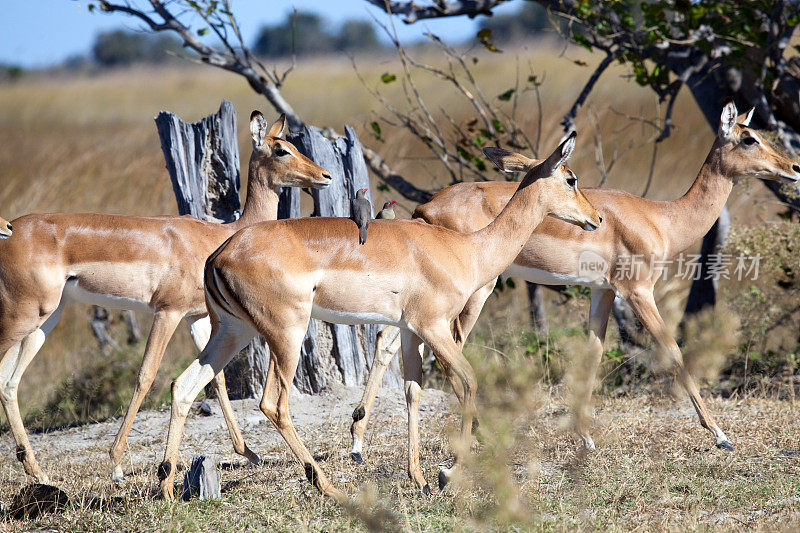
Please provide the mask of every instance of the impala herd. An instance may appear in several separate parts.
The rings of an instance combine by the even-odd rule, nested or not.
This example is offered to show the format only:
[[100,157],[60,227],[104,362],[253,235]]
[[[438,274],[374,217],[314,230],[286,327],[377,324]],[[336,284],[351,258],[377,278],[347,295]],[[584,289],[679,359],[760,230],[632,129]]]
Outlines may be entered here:
[[[360,240],[359,227],[349,219],[320,217],[276,220],[280,187],[327,188],[333,177],[284,139],[285,116],[271,125],[255,110],[249,123],[254,148],[249,163],[247,196],[241,219],[229,224],[208,223],[188,216],[141,217],[93,214],[26,215],[0,226],[0,398],[25,472],[45,484],[49,479],[37,463],[20,415],[17,392],[21,377],[70,302],[153,312],[154,319],[130,403],[110,452],[113,481],[123,482],[122,454],[136,414],[153,381],[168,342],[182,318],[187,321],[200,354],[173,383],[171,415],[165,455],[157,470],[163,497],[172,499],[177,456],[185,420],[196,395],[213,380],[235,451],[257,465],[261,459],[246,446],[226,392],[222,368],[257,334],[264,335],[271,353],[266,384],[260,406],[302,464],[309,481],[323,493],[341,502],[347,497],[330,482],[294,429],[289,410],[289,394],[309,318],[344,324],[384,324],[363,398],[353,415],[351,458],[362,462],[363,436],[380,380],[394,353],[382,349],[399,327],[408,418],[408,474],[423,494],[431,493],[420,466],[418,416],[421,388],[422,343],[428,345],[454,390],[462,409],[461,436],[470,439],[475,413],[476,379],[461,349],[501,273],[541,284],[577,284],[591,288],[589,328],[592,356],[587,378],[593,382],[602,354],[609,314],[615,295],[625,299],[664,352],[697,411],[701,425],[711,431],[718,447],[731,450],[730,441],[707,409],[656,306],[652,290],[659,276],[646,263],[640,276],[616,276],[626,259],[635,255],[667,260],[687,249],[712,227],[736,181],[746,177],[796,182],[800,177],[800,167],[748,126],[753,111],[739,117],[732,102],[723,108],[717,136],[692,186],[679,200],[656,202],[611,189],[578,189],[576,176],[566,165],[576,143],[573,132],[543,161],[497,148],[485,148],[485,155],[503,171],[523,174],[520,182],[463,183],[446,188],[415,210],[412,220],[373,220]],[[599,277],[587,277],[579,266],[582,253],[598,257],[605,269]],[[453,467],[439,471],[440,489],[464,461],[457,453]],[[585,448],[595,449],[587,428],[578,427]]]

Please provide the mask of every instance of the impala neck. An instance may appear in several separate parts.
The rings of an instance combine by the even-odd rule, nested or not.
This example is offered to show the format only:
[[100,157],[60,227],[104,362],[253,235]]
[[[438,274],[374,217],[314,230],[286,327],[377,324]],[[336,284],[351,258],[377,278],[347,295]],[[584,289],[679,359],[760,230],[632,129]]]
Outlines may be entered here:
[[723,209],[733,186],[733,179],[725,175],[722,170],[721,152],[719,140],[713,146],[690,189],[679,199],[665,203],[664,223],[666,227],[662,228],[669,237],[669,256],[673,256],[685,250],[707,233],[711,228]]
[[519,254],[533,231],[548,214],[543,197],[543,180],[538,180],[529,174],[524,179],[505,207],[487,227],[466,236],[472,244],[475,264],[476,290],[501,274]]
[[234,231],[264,221],[277,220],[279,197],[279,187],[273,187],[270,170],[258,161],[254,155],[250,159],[248,170],[248,188],[242,215],[238,220],[229,224]]

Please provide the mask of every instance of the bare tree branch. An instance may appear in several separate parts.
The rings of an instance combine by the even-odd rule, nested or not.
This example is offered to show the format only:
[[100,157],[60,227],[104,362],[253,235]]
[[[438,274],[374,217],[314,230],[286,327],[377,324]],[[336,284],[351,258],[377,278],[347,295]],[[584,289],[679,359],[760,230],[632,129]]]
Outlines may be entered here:
[[[286,115],[291,129],[299,129],[305,123],[280,92],[280,88],[289,72],[294,68],[294,58],[290,67],[281,74],[266,68],[256,56],[251,53],[244,41],[228,0],[221,3],[222,11],[215,7],[207,11],[187,5],[187,9],[176,13],[169,8],[182,3],[158,0],[148,0],[149,8],[142,8],[127,0],[115,2],[106,0],[98,0],[99,9],[107,13],[121,13],[135,18],[142,22],[153,32],[171,31],[178,35],[183,42],[184,47],[198,54],[200,62],[230,71],[244,77],[254,91],[265,96],[275,110]],[[364,146],[364,154],[370,168],[381,181],[412,201],[425,201],[431,197],[431,193],[417,188],[391,169],[378,153]],[[182,13],[195,13],[212,29],[223,45],[224,51],[207,46],[191,28],[180,20]],[[235,46],[231,42],[227,30],[230,29],[238,42]]]
[[575,129],[574,119],[578,111],[582,106],[602,74],[616,58],[617,54],[615,52],[607,53],[607,54],[597,67],[584,86],[582,90],[569,111],[564,117],[561,123],[565,132],[568,133]]
[[404,22],[410,24],[422,19],[449,17],[465,15],[471,18],[480,15],[491,15],[492,10],[499,5],[505,3],[510,0],[437,0],[427,5],[421,5],[411,1],[365,0],[370,4],[396,15],[405,15]]

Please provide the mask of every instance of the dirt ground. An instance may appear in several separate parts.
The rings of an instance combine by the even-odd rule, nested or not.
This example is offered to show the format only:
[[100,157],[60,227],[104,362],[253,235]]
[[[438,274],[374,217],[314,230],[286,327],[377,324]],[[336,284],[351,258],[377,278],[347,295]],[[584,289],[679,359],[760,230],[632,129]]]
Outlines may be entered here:
[[[511,484],[518,488],[531,514],[520,530],[688,530],[793,529],[800,521],[800,406],[788,400],[756,398],[732,399],[709,398],[709,405],[736,448],[732,454],[715,449],[711,435],[700,427],[690,403],[655,391],[630,397],[602,397],[597,400],[595,440],[598,447],[576,471],[578,440],[565,430],[567,417],[561,393],[552,391],[534,420],[522,425],[531,445],[497,461],[513,472]],[[172,530],[347,530],[374,527],[373,516],[349,513],[315,495],[283,442],[252,400],[233,402],[247,442],[266,461],[264,466],[250,469],[232,450],[217,402],[210,400],[213,416],[190,415],[181,446],[183,466],[196,454],[211,454],[222,466],[223,498],[220,504],[198,502],[173,504],[154,500],[155,468],[162,457],[169,411],[139,413],[123,465],[129,480],[122,487],[110,484],[107,453],[119,424],[119,419],[30,436],[39,460],[53,482],[71,494],[105,494],[130,500],[124,509],[100,512],[81,505],[65,513],[23,522],[0,519],[0,532],[45,528],[106,531],[110,529]],[[292,394],[292,415],[300,434],[335,483],[356,499],[363,498],[365,486],[388,516],[398,518],[397,529],[418,531],[508,529],[502,514],[482,515],[495,496],[477,489],[452,488],[421,500],[405,474],[406,434],[405,404],[401,390],[380,390],[365,441],[365,466],[349,461],[349,423],[362,389],[340,387],[316,396]],[[422,462],[427,479],[435,486],[436,468],[453,457],[446,438],[457,422],[452,394],[426,388],[421,404]],[[9,433],[0,436],[0,501],[4,506],[29,481],[14,458],[13,442]],[[475,443],[473,453],[486,452],[485,443]]]
[[[30,439],[40,464],[54,482],[59,481],[59,471],[65,462],[74,465],[92,465],[98,477],[108,470],[108,451],[119,429],[120,419],[113,420],[44,433],[33,433]],[[359,400],[363,389],[334,385],[319,395],[305,395],[294,390],[289,400],[292,418],[299,433],[311,449],[317,448],[322,435],[327,440],[334,431],[343,430],[348,436],[352,412]],[[181,460],[188,464],[195,454],[211,455],[219,462],[238,462],[241,458],[234,454],[218,401],[212,399],[207,401],[212,410],[212,416],[201,415],[198,408],[193,409],[186,424],[181,447]],[[145,411],[138,414],[131,432],[123,466],[126,473],[157,465],[162,460],[169,418],[169,409],[158,411]],[[266,460],[270,459],[268,451],[279,445],[284,446],[282,438],[259,409],[258,399],[232,402],[247,445]],[[398,442],[405,443],[406,428],[405,401],[401,389],[381,389],[372,414],[371,427],[385,437],[397,437]],[[14,441],[8,431],[0,441],[0,475],[6,481],[26,482],[24,472],[14,459]],[[420,422],[428,427],[433,420],[442,418],[450,411],[447,393],[432,389],[425,389]]]

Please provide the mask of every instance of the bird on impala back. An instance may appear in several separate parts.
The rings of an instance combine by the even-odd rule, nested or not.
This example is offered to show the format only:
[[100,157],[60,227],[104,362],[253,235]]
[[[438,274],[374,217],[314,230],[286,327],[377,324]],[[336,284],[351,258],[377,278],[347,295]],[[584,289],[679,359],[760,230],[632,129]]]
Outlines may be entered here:
[[372,206],[370,201],[364,196],[368,189],[364,188],[365,189],[359,189],[355,197],[351,203],[351,209],[352,211],[351,218],[357,225],[359,229],[359,243],[363,245],[366,241],[367,235],[367,229],[372,217]]
[[391,201],[385,203],[383,207],[378,213],[375,218],[378,219],[395,219],[396,215],[394,211],[394,204],[396,204],[396,201]]

